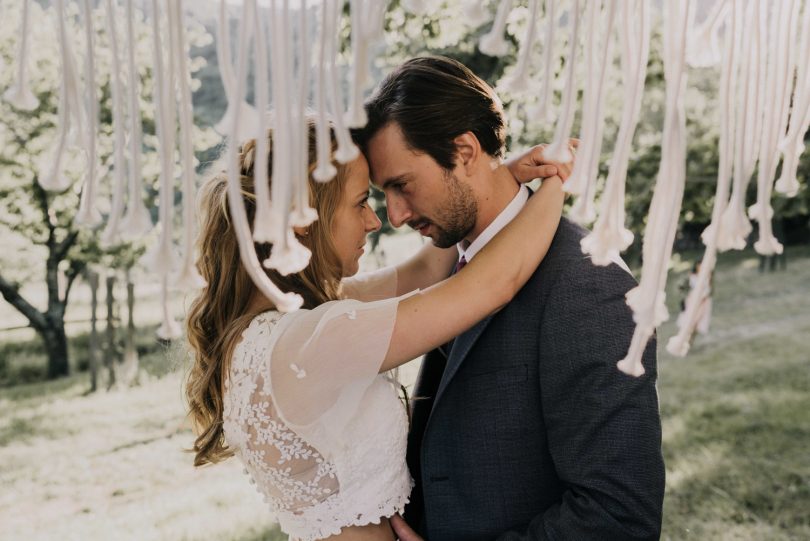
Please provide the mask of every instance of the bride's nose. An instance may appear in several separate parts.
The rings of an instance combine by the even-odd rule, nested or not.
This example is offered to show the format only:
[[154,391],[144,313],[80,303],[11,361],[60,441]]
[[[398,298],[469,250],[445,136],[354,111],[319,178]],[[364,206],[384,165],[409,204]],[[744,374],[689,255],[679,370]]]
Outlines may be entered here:
[[381,227],[381,221],[374,211],[368,206],[366,210],[365,229],[367,233],[369,233],[374,231],[378,231]]

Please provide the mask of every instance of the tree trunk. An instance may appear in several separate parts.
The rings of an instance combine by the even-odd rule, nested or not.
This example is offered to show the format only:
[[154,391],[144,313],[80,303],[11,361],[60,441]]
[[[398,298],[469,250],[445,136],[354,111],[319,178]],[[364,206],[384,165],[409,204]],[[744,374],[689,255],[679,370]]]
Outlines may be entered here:
[[68,356],[67,339],[64,326],[64,322],[62,318],[47,318],[50,325],[38,332],[44,341],[45,348],[47,355],[47,374],[49,379],[53,379],[69,375],[69,365]]
[[106,337],[105,358],[105,364],[109,372],[108,390],[114,386],[116,382],[116,374],[118,354],[115,339],[114,312],[114,292],[115,276],[111,274],[106,277],[106,326],[105,333]]
[[92,271],[87,271],[86,278],[91,291],[91,329],[88,346],[89,368],[91,379],[91,392],[95,392],[98,388],[98,368],[99,370],[98,355],[97,309],[98,301],[97,293],[98,289],[98,274]]

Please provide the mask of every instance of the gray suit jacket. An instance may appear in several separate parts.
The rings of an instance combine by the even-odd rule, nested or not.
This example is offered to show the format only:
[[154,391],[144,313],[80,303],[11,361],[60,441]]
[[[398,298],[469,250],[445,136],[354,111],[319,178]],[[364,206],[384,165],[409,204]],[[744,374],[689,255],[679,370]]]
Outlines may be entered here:
[[616,264],[598,268],[581,252],[580,242],[586,231],[563,218],[547,256],[527,284],[507,307],[455,339],[445,355],[441,348],[426,355],[415,389],[407,460],[416,485],[404,518],[429,541],[538,540],[618,540],[659,539],[664,488],[664,466],[661,451],[661,432],[656,386],[656,347],[654,339],[644,353],[645,376],[637,379],[621,373],[615,365],[626,354],[634,328],[631,311],[625,303],[625,295],[637,282]]

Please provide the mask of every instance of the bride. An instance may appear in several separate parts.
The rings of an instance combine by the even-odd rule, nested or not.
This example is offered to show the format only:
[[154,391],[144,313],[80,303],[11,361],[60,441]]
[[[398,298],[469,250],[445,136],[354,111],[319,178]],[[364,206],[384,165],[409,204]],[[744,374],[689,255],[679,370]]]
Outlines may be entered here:
[[[338,177],[325,185],[309,179],[311,203],[320,218],[309,227],[296,229],[296,238],[313,253],[307,269],[287,277],[267,269],[269,277],[284,290],[296,292],[304,298],[303,309],[282,315],[254,286],[240,259],[228,209],[226,175],[211,176],[202,189],[198,268],[207,283],[191,305],[186,325],[194,360],[186,385],[186,396],[196,433],[194,466],[217,463],[235,454],[291,539],[302,541],[321,539],[390,541],[395,538],[387,519],[403,510],[413,485],[405,461],[408,419],[394,383],[385,373],[452,339],[509,302],[529,278],[549,248],[561,215],[563,196],[560,176],[547,178],[519,215],[464,268],[450,277],[458,251],[427,245],[404,264],[356,277],[367,233],[378,230],[381,223],[369,204],[369,171],[363,155],[343,166],[335,162]],[[251,225],[255,210],[253,163],[258,159],[272,160],[272,156],[256,156],[255,140],[240,148],[241,189]],[[315,167],[315,131],[309,127],[310,176]],[[270,256],[270,244],[255,245],[261,260]],[[519,170],[530,175],[524,164]]]

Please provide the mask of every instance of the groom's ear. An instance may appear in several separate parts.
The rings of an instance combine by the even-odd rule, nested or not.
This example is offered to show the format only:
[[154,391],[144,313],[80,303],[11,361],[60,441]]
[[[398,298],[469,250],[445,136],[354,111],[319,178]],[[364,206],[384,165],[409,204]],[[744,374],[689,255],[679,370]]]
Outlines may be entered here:
[[456,148],[456,167],[461,167],[468,176],[473,174],[477,167],[483,152],[479,140],[473,133],[468,131],[457,136],[453,141]]

